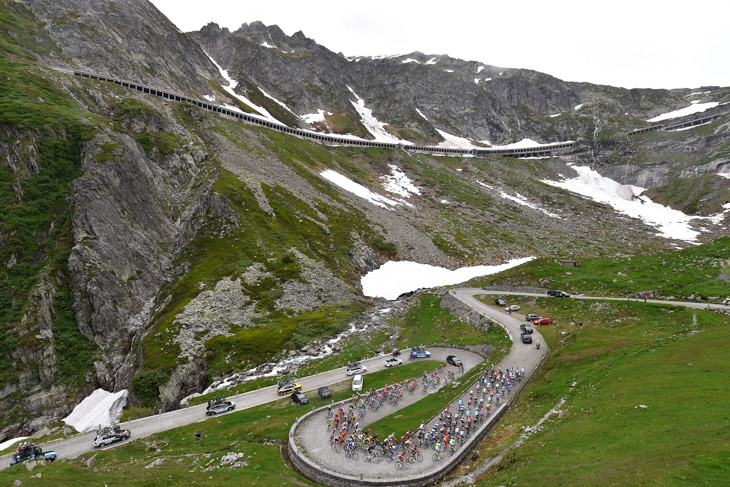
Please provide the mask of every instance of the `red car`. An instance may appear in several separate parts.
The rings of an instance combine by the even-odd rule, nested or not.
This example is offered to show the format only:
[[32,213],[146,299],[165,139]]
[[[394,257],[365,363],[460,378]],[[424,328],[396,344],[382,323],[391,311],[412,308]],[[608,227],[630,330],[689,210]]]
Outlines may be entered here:
[[548,325],[553,323],[552,319],[548,317],[543,317],[541,318],[533,321],[534,326],[535,325]]

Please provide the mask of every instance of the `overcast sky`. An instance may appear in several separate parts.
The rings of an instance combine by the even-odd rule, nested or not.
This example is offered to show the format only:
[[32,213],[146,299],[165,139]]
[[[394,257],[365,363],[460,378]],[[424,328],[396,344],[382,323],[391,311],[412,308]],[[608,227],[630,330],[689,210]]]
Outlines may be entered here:
[[695,0],[688,2],[673,0],[614,0],[606,2],[563,0],[470,1],[456,0],[437,2],[427,1],[372,0],[365,2],[320,0],[315,2],[282,0],[150,0],[184,32],[197,30],[211,21],[235,31],[242,24],[259,20],[268,25],[277,24],[288,36],[299,30],[330,50],[348,55],[406,54],[415,51],[483,62],[494,66],[531,69],[550,74],[567,81],[585,81],[622,87],[689,88],[714,85],[730,86],[730,0]]

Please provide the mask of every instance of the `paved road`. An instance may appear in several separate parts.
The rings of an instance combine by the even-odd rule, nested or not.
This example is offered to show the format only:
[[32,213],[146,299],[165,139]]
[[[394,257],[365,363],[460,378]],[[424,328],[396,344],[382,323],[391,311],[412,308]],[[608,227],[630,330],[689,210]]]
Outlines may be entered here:
[[[444,462],[434,462],[430,459],[434,451],[423,451],[424,461],[413,465],[405,471],[397,471],[393,463],[384,461],[376,464],[365,461],[365,454],[360,452],[358,461],[347,459],[342,452],[338,453],[333,452],[329,443],[330,432],[327,427],[327,411],[321,411],[310,416],[297,426],[294,440],[299,451],[320,468],[352,478],[370,479],[374,480],[388,478],[395,484],[403,482],[410,478],[427,476],[435,473],[444,467]],[[456,298],[504,327],[513,342],[511,349],[500,362],[500,366],[520,369],[524,367],[527,378],[538,367],[547,350],[544,346],[539,350],[532,344],[523,344],[520,339],[520,325],[525,322],[497,307],[488,305],[478,300],[473,296],[485,294],[485,290],[474,288],[451,291]],[[370,411],[360,422],[361,429],[366,429],[370,424],[403,408],[425,397],[420,389],[412,395],[406,394],[396,407],[386,403],[376,412]],[[516,394],[525,382],[514,384],[508,400]],[[408,418],[403,418],[407,428],[417,429],[419,424],[408,424]],[[535,340],[545,342],[537,329],[533,334]],[[454,411],[458,409],[458,397],[450,405],[450,410]],[[463,359],[469,352],[459,351],[458,356]],[[433,425],[433,419],[426,427],[427,432]],[[468,393],[460,397],[466,402]],[[492,413],[498,406],[493,405]]]
[[[647,299],[646,302],[649,303],[674,306],[681,306],[696,309],[705,309],[730,310],[730,306],[714,303],[707,303],[688,301],[665,300],[653,299]],[[617,301],[645,302],[643,299],[630,299],[618,297],[605,297],[587,296],[580,293],[575,295],[571,295],[570,299],[606,300]],[[480,293],[496,295],[516,295],[542,297],[547,297],[547,295],[542,293],[516,292],[510,292],[486,289],[482,289]]]
[[[210,419],[205,414],[206,405],[202,404],[157,415],[122,423],[120,427],[130,429],[132,439],[144,437],[178,427]],[[93,450],[94,431],[73,436],[68,438],[56,440],[43,444],[39,444],[44,451],[56,451],[59,458],[75,458],[82,454]],[[236,410],[247,409],[283,398],[277,392],[276,385],[230,397],[236,404]],[[304,392],[315,390],[324,385],[330,385],[348,379],[345,366],[335,369],[299,379]],[[385,369],[384,362],[389,356],[375,357],[360,361],[370,373]],[[431,348],[432,359],[444,362],[447,355],[454,353],[454,349],[442,348]],[[465,366],[472,367],[483,360],[478,354],[463,355]],[[0,470],[10,465],[11,455],[0,456]],[[405,364],[409,361],[408,354],[409,350],[403,350],[400,357]],[[119,446],[125,442],[121,442],[112,446]],[[364,383],[367,387],[367,378]]]
[[[144,437],[174,428],[208,419],[205,413],[205,405],[198,405],[124,423],[120,426],[131,430],[133,438]],[[513,341],[519,340],[519,326],[523,321],[509,315],[500,309],[477,300],[473,295],[486,294],[505,294],[536,296],[546,296],[543,294],[495,291],[473,288],[461,288],[453,291],[455,297],[480,312],[496,321],[506,329]],[[83,453],[94,450],[92,444],[96,432],[89,432],[39,445],[46,451],[55,450],[60,458],[75,458]],[[276,386],[272,386],[231,397],[239,410],[253,407],[280,399],[276,391]],[[503,362],[510,364],[524,366],[528,374],[539,362],[541,354],[536,354],[534,346],[524,345],[517,342]],[[345,367],[336,369],[300,379],[304,391],[316,390],[320,386],[332,384],[346,379]],[[704,303],[656,300],[647,300],[651,303],[682,306],[707,310],[708,305]],[[370,373],[384,369],[384,357],[375,357],[362,361]],[[431,349],[434,359],[443,361],[448,354],[453,353],[452,349]],[[625,300],[622,298],[612,298],[594,297],[578,295],[571,298],[576,299]],[[10,462],[10,455],[0,456],[0,469],[6,468]],[[720,304],[709,304],[710,309],[728,309],[728,307]],[[535,329],[534,338],[544,344],[542,336]],[[405,349],[401,357],[408,361]],[[467,355],[460,351],[460,355],[466,360]]]

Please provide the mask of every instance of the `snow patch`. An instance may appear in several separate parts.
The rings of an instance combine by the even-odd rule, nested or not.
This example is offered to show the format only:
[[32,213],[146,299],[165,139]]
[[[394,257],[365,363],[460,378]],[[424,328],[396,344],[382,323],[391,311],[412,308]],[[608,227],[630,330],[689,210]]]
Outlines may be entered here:
[[585,104],[583,103],[580,104],[575,106],[574,109],[576,111],[581,109]]
[[[534,204],[527,200],[527,198],[517,192],[514,196],[507,193],[502,190],[498,190],[499,192],[499,196],[524,206],[540,211],[550,217],[555,218],[560,218],[560,215],[550,212]],[[478,183],[482,186],[494,190],[493,187],[481,182]]]
[[15,443],[19,442],[26,439],[30,438],[31,437],[24,436],[22,437],[18,437],[7,440],[3,442],[0,442],[0,451],[1,451],[11,446]]
[[416,109],[417,113],[424,119],[428,121],[428,119],[417,107]]
[[476,84],[478,84],[480,80],[479,78],[474,78],[475,85]]
[[727,173],[717,173],[718,176],[723,177],[727,179],[730,179],[730,172],[725,172]]
[[479,148],[471,143],[473,142],[468,139],[456,136],[443,131],[438,129],[436,129],[439,134],[444,138],[444,141],[440,143],[436,146],[442,148],[446,148],[469,149]]
[[[256,105],[244,96],[237,94],[234,90],[238,83],[237,81],[230,77],[228,71],[223,69],[207,52],[206,54],[211,61],[218,69],[221,75],[230,84],[222,88],[232,96],[241,101],[256,111],[267,120],[280,124],[280,122],[276,119],[265,109]],[[243,111],[235,107],[236,111],[243,113]],[[227,106],[228,109],[234,110],[234,107]]]
[[477,74],[478,74],[483,70],[486,68],[483,66],[479,66],[477,70]]
[[693,102],[690,106],[677,110],[659,115],[647,120],[647,122],[657,122],[674,118],[676,118],[702,112],[712,108],[716,107],[720,104],[717,102],[697,103]]
[[448,69],[444,69],[445,72],[452,73],[454,72],[454,70]]
[[492,80],[492,78],[488,78],[484,79],[484,82],[487,82]]
[[359,197],[364,199],[379,207],[389,209],[394,206],[398,206],[400,202],[391,199],[373,192],[367,188],[332,170],[326,170],[319,174],[329,181],[343,189],[354,194]]
[[351,102],[360,116],[362,123],[366,128],[375,138],[375,140],[380,141],[394,142],[398,143],[402,141],[389,133],[384,129],[385,123],[381,122],[372,115],[372,110],[366,107],[364,100],[357,95],[351,87],[347,87],[356,98],[356,102],[351,100]]
[[429,65],[433,65],[437,63],[438,61],[439,60],[435,57],[434,57],[430,59],[424,64]]
[[267,43],[268,42],[264,42],[260,45],[262,46],[271,49],[278,49],[277,47]]
[[309,114],[302,115],[301,118],[305,121],[310,124],[317,122],[326,122],[325,115],[325,110],[319,109],[317,113]]
[[288,106],[271,95],[259,87],[259,89],[263,95],[270,99],[288,111],[296,116],[296,114],[291,110],[290,110]]
[[560,117],[558,116],[562,115],[562,112],[548,116],[551,118]]
[[110,425],[118,420],[127,401],[128,391],[125,389],[116,393],[112,393],[101,389],[95,389],[93,393],[76,406],[69,416],[62,419],[68,425],[73,427],[79,432],[86,432],[94,430],[100,425]]
[[607,204],[619,212],[634,218],[640,219],[645,223],[658,229],[657,235],[690,243],[696,243],[699,232],[690,228],[690,222],[696,218],[687,215],[677,210],[655,203],[647,197],[638,196],[646,189],[638,186],[624,185],[603,176],[586,166],[571,166],[579,174],[575,178],[559,181],[543,180],[544,183],[576,193],[595,201]]
[[409,197],[411,194],[420,195],[420,189],[416,186],[413,183],[402,170],[395,165],[389,164],[391,171],[391,175],[385,175],[381,177],[383,189],[391,193],[393,193],[405,198]]
[[208,95],[203,95],[203,96],[206,100],[210,102],[214,102],[216,100],[214,96]]
[[[497,145],[491,147],[497,149],[513,149],[528,148],[539,147],[551,145],[555,143],[550,143],[542,144],[535,141],[531,139],[525,138],[521,140],[522,141],[501,146]],[[563,143],[568,143],[573,142],[569,140]]]
[[414,63],[420,64],[421,63],[417,60],[412,58],[408,58],[408,59],[401,61],[401,64]]
[[454,270],[408,261],[389,261],[376,270],[370,272],[361,279],[361,283],[364,295],[374,297],[382,297],[392,301],[402,294],[422,288],[431,288],[441,286],[452,285],[467,281],[476,277],[494,274],[520,265],[534,259],[534,256],[512,260],[504,264],[467,267]]

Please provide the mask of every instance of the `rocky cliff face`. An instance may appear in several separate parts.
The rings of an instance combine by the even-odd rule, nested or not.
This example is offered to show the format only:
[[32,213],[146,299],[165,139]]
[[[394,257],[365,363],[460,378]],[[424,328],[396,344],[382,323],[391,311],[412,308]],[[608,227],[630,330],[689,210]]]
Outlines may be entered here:
[[182,89],[191,93],[207,93],[209,89],[205,78],[222,81],[218,71],[201,50],[200,46],[183,34],[149,2],[138,0],[62,0],[50,2],[45,1],[23,0],[22,2],[35,16],[44,33],[54,42],[56,49],[40,54],[42,62],[52,65],[70,66],[95,72],[116,76],[123,79],[132,79],[154,86]]

